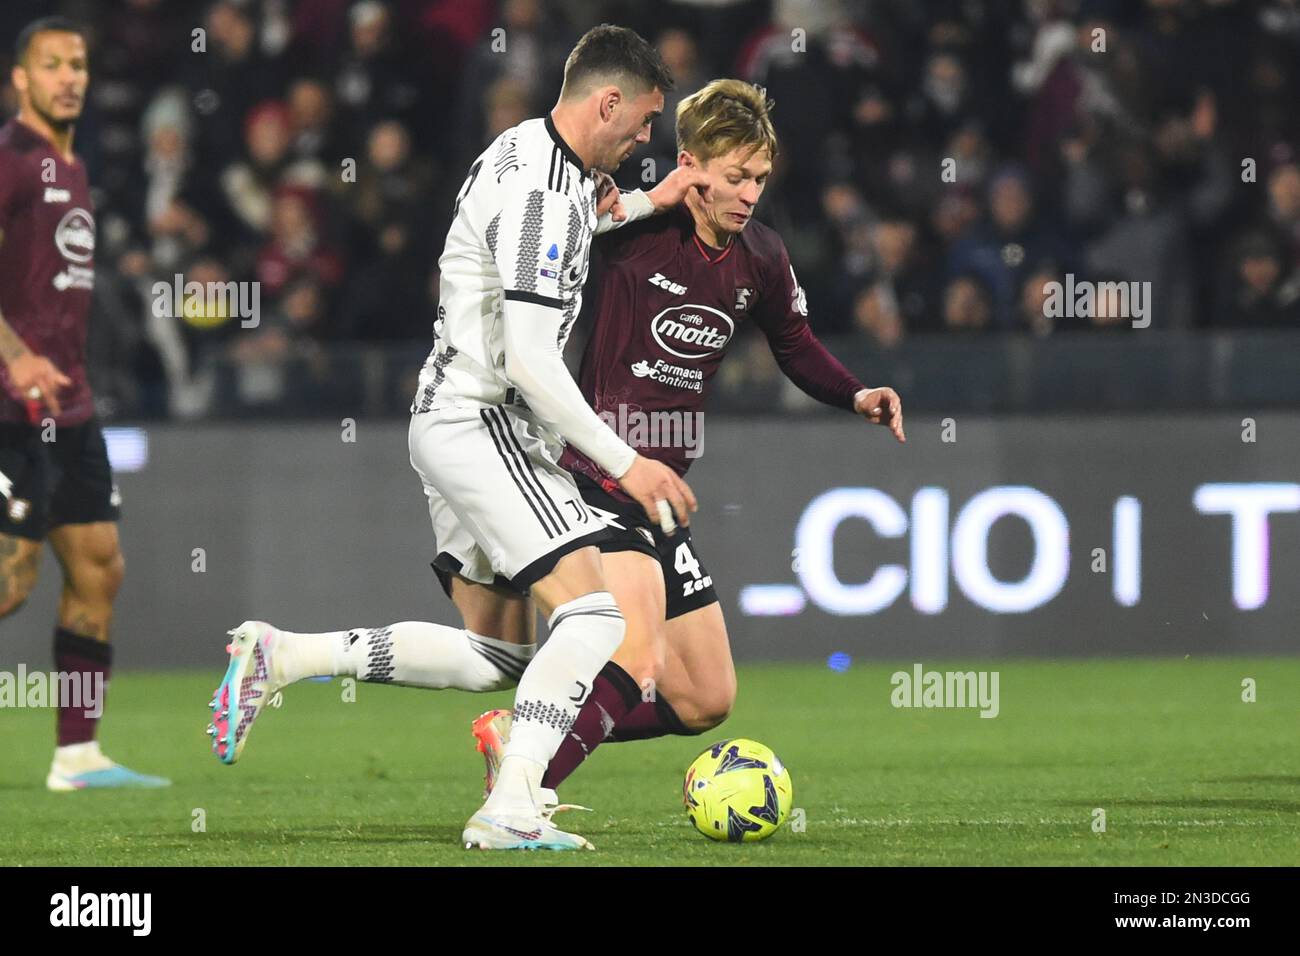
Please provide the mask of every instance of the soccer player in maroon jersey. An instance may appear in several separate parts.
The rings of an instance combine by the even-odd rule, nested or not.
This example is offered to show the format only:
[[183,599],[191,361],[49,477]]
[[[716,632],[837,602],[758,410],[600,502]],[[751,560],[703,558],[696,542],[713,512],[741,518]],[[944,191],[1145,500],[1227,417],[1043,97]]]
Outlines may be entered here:
[[[580,371],[580,386],[595,410],[611,424],[635,421],[647,437],[656,437],[650,421],[681,423],[680,440],[648,445],[637,443],[635,426],[625,441],[684,475],[698,449],[698,434],[684,426],[697,420],[710,383],[739,327],[748,322],[760,327],[785,375],[810,396],[888,427],[899,442],[905,441],[901,401],[893,388],[867,388],[826,351],[807,324],[805,299],[779,235],[751,218],[771,171],[778,146],[764,91],[746,82],[717,79],[682,101],[677,110],[678,165],[702,169],[710,182],[668,213],[631,224],[601,238],[594,248],[605,266],[598,282],[597,314]],[[571,730],[548,767],[542,786],[553,790],[604,740],[624,741],[672,734],[697,735],[723,722],[736,695],[736,679],[723,616],[713,585],[696,551],[690,527],[666,535],[586,456],[569,446],[560,463],[574,473],[586,503],[605,519],[615,536],[600,546],[611,590],[627,621],[624,642],[599,675]],[[509,711],[491,711],[474,722],[474,733],[487,760],[489,789],[502,742],[509,734]]]
[[110,668],[109,627],[124,568],[117,532],[119,506],[102,431],[96,420],[85,368],[85,345],[93,282],[95,227],[86,168],[72,151],[75,124],[81,114],[88,81],[87,47],[75,23],[53,16],[33,22],[19,34],[11,79],[20,99],[20,112],[0,129],[0,519],[0,619],[17,611],[34,587],[42,544],[48,539],[63,569],[64,581],[54,638],[55,669],[60,674],[56,749],[46,786],[53,791],[102,787],[159,787],[167,780],[135,773],[102,755],[95,736]]

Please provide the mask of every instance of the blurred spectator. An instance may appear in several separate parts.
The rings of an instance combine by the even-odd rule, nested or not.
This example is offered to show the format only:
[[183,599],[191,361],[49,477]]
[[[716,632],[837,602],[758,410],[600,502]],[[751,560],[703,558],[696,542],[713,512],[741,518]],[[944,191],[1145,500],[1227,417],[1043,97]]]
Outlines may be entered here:
[[210,230],[202,215],[183,201],[182,195],[191,166],[190,144],[191,124],[183,90],[173,87],[164,89],[153,99],[142,119],[142,133],[146,148],[143,164],[146,175],[142,214],[153,243],[150,250],[154,266],[162,270],[172,270],[207,244]]
[[[1158,176],[1152,151],[1139,145],[1120,145],[1112,153],[1110,171],[1106,172],[1104,183],[1088,201],[1087,217],[1093,224],[1094,237],[1085,244],[1084,263],[1092,278],[1101,273],[1122,281],[1150,281],[1152,289],[1152,322],[1159,328],[1190,327],[1195,319],[1189,236],[1191,222],[1186,202],[1178,202]],[[1087,175],[1081,165],[1071,167],[1070,177]],[[1078,220],[1081,206],[1076,199],[1073,207]],[[1067,179],[1067,193],[1075,188]]]
[[795,209],[814,209],[818,191],[828,177],[843,178],[852,174],[850,138],[847,134],[858,90],[868,81],[881,56],[872,39],[848,17],[845,5],[837,0],[776,0],[772,21],[750,36],[736,66],[741,78],[765,87],[776,104],[772,119],[783,144],[817,144],[816,148],[792,148],[782,154],[781,181]]
[[946,329],[957,332],[983,332],[990,328],[993,310],[991,298],[984,284],[974,276],[959,276],[951,281],[945,290],[943,300],[943,321]]
[[257,47],[256,27],[245,6],[228,0],[219,0],[209,7],[205,22],[205,52],[192,52],[183,61],[186,66],[183,84],[190,94],[196,124],[194,151],[200,166],[198,176],[205,184],[214,181],[221,164],[237,153],[242,142],[244,118],[253,104],[278,90],[283,76],[279,64],[262,56]]
[[[350,243],[354,259],[366,259],[374,255],[379,244],[378,233],[390,223],[416,223],[422,221],[429,203],[434,172],[427,161],[414,155],[409,132],[399,121],[385,120],[376,124],[368,135],[364,163],[358,168],[356,183],[341,183],[335,188],[354,234]],[[431,251],[430,237],[421,235],[420,250]]]
[[1048,283],[1065,281],[1062,273],[1052,263],[1041,263],[1026,276],[1020,291],[1019,302],[1019,320],[1016,327],[1040,337],[1048,335],[1057,330],[1062,320],[1050,315],[1047,305],[1050,292]]
[[980,206],[971,189],[958,187],[946,192],[934,205],[930,219],[930,225],[933,232],[945,248],[953,246],[980,220]]
[[351,276],[341,308],[340,327],[351,337],[364,341],[408,341],[426,336],[433,325],[437,294],[436,285],[432,292],[432,302],[420,280],[421,257],[413,254],[412,228],[407,223],[393,222],[384,226],[378,234],[378,253]]
[[[166,381],[166,404],[170,415],[188,419],[205,414],[211,406],[215,381],[213,363],[224,351],[226,341],[236,327],[225,296],[207,296],[207,289],[224,289],[234,279],[224,263],[210,256],[202,256],[186,263],[183,272],[186,283],[195,283],[205,294],[184,293],[178,311],[171,302],[167,309],[154,300],[152,289],[148,289],[148,305],[145,321],[145,334],[155,351]],[[120,269],[132,275],[143,289],[149,281],[147,256],[141,263],[134,253],[129,262],[125,256]],[[174,276],[166,274],[163,285],[171,286]]]
[[937,143],[946,142],[960,127],[972,111],[969,107],[970,89],[965,64],[955,52],[943,50],[934,52],[927,61],[921,87],[907,107],[912,128],[927,141]]
[[245,121],[246,159],[232,163],[222,173],[220,181],[230,208],[247,229],[255,233],[263,233],[270,224],[273,196],[279,187],[292,185],[318,189],[325,183],[326,173],[323,164],[313,159],[295,160],[291,152],[293,141],[292,115],[281,101],[265,101],[249,113]]
[[618,178],[621,186],[628,188],[648,188],[673,170],[677,164],[675,122],[677,106],[687,96],[701,88],[711,78],[702,71],[697,41],[687,31],[675,28],[661,32],[656,41],[656,47],[677,83],[675,89],[665,95],[665,104],[661,118],[655,122],[650,143],[627,163]]
[[1286,260],[1276,241],[1266,233],[1254,232],[1240,238],[1234,248],[1231,273],[1226,280],[1226,286],[1219,305],[1219,312],[1225,323],[1234,327],[1279,328],[1300,326],[1300,267]]
[[319,284],[310,278],[302,278],[285,287],[283,296],[255,331],[245,332],[234,339],[229,353],[235,364],[235,387],[239,403],[245,407],[280,404],[291,398],[299,406],[310,407],[328,384],[329,362],[318,340],[325,322],[326,308],[323,292]]
[[[626,4],[626,19],[614,22],[626,22],[648,36],[667,19],[676,27],[698,39],[704,59],[717,66],[707,79],[723,75],[732,75],[739,40],[745,38],[757,22],[763,21],[772,5],[768,0],[669,0],[647,13],[644,4],[630,2]],[[812,18],[801,19],[800,3],[807,5],[809,0],[799,0],[795,3],[777,4],[794,8],[783,17],[807,24]],[[833,1],[819,6],[833,6]]]
[[193,208],[174,196],[163,199],[160,210],[149,220],[149,233],[153,240],[151,249],[153,264],[161,270],[172,269],[204,248],[208,243],[210,231],[206,221]]
[[1130,329],[1133,318],[1133,307],[1129,300],[1131,290],[1126,290],[1127,280],[1125,274],[1112,274],[1100,273],[1096,280],[1096,292],[1092,314],[1082,320],[1093,330],[1116,332],[1123,332]]
[[[675,103],[714,76],[741,75],[767,87],[782,147],[757,215],[780,232],[813,306],[809,317],[818,334],[859,335],[887,350],[920,335],[979,329],[1033,334],[1129,328],[1120,297],[1104,295],[1091,319],[1052,319],[1042,307],[1047,281],[1150,282],[1154,327],[1300,328],[1295,305],[1300,263],[1300,8],[1294,0],[1031,0],[1023,4],[841,0],[377,0],[207,0],[199,6],[148,0],[72,4],[89,28],[93,83],[75,144],[92,172],[98,231],[97,307],[106,317],[99,343],[107,413],[160,407],[164,373],[170,414],[203,415],[229,385],[259,410],[293,403],[297,391],[268,371],[278,361],[322,363],[326,343],[416,341],[422,353],[437,304],[437,257],[467,163],[496,133],[550,108],[573,40],[594,22],[622,22],[653,38],[677,79],[650,142],[621,169],[621,186],[644,186],[675,166]],[[162,319],[149,312],[149,283],[177,275],[204,282],[261,282],[268,324],[261,334],[235,336],[230,317],[203,312]],[[785,393],[763,344],[737,344],[734,376],[781,404]],[[0,77],[18,26],[45,8],[34,0],[12,0],[0,29]],[[243,370],[237,383],[211,372],[234,354]],[[0,86],[0,107],[12,114],[17,100],[8,84]],[[1258,183],[1241,176],[1246,158],[1257,164]]]
[[991,178],[988,194],[988,219],[953,246],[948,263],[949,276],[970,275],[979,277],[991,292],[994,327],[1001,329],[1015,329],[1021,287],[1026,273],[1045,260],[1069,261],[1068,247],[1060,233],[1048,230],[1036,215],[1027,170],[1009,165]]
[[292,152],[298,159],[321,160],[334,168],[341,154],[333,126],[334,106],[329,88],[323,81],[310,77],[300,77],[290,85],[287,102],[292,133]]
[[1277,166],[1269,175],[1267,182],[1268,200],[1265,228],[1273,235],[1280,246],[1280,253],[1289,259],[1288,268],[1300,268],[1300,163],[1293,161]]
[[897,300],[887,285],[877,284],[862,290],[854,302],[853,319],[858,329],[867,335],[870,341],[880,349],[887,350],[894,348],[903,340],[905,327]]
[[257,256],[256,275],[261,284],[261,296],[274,300],[293,282],[310,279],[329,289],[343,280],[344,266],[342,258],[331,246],[324,233],[323,213],[319,196],[311,190],[294,186],[283,186],[276,191],[272,202],[268,240]]
[[422,82],[422,74],[416,59],[408,54],[396,33],[392,15],[388,7],[377,0],[360,0],[349,9],[349,46],[337,70],[335,86],[342,132],[350,142],[359,143],[377,116],[402,119],[422,142],[432,137],[433,129],[425,127],[420,105],[431,97]]
[[482,96],[482,126],[484,133],[482,144],[475,147],[474,154],[478,154],[488,143],[507,130],[532,117],[535,111],[528,86],[511,77],[502,77],[487,87]]
[[493,23],[494,31],[480,41],[469,56],[463,75],[457,124],[459,129],[466,165],[501,131],[516,123],[499,124],[506,117],[486,103],[493,98],[490,91],[497,89],[497,99],[505,89],[524,119],[529,118],[552,106],[562,82],[568,31],[541,0],[503,0],[499,22]]

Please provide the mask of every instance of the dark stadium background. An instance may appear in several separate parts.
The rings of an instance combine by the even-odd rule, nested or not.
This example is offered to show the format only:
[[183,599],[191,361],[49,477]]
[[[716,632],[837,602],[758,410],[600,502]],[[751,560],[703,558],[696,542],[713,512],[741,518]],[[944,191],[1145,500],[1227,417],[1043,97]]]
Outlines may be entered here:
[[[1144,654],[1294,652],[1300,546],[1300,414],[1300,5],[1284,0],[1114,0],[1110,2],[849,2],[366,0],[4,2],[0,26],[4,113],[14,111],[7,51],[23,23],[57,11],[86,24],[91,40],[91,96],[75,142],[94,184],[98,227],[91,373],[121,476],[127,573],[117,627],[118,660],[128,668],[221,663],[222,630],[252,616],[300,630],[455,616],[428,574],[431,541],[418,482],[406,461],[405,416],[436,309],[436,260],[467,165],[494,134],[553,105],[565,54],[585,28],[605,20],[633,27],[657,42],[679,81],[668,107],[712,77],[735,74],[768,88],[784,150],[758,213],[786,239],[818,335],[867,383],[898,388],[908,415],[908,445],[813,404],[782,379],[760,337],[739,338],[719,377],[702,459],[689,476],[703,503],[697,526],[702,556],[720,587],[737,657]],[[1033,545],[1025,523],[1012,517],[989,527],[984,554],[955,555],[954,533],[917,534],[912,502],[923,488],[945,492],[950,525],[977,494],[1030,487],[1058,504],[1070,534]],[[1151,282],[1150,327],[1134,328],[1128,318],[1048,319],[1042,286],[1069,273],[1082,280]],[[801,518],[833,489],[880,489],[897,504],[905,529],[877,527],[858,514],[811,544],[833,556],[832,578],[797,554]],[[151,307],[154,282],[260,281],[262,319],[255,330],[222,313],[160,319]],[[1197,510],[1198,489],[1216,483],[1279,498],[1259,555],[1241,564],[1233,518]],[[0,663],[45,660],[58,573],[48,557],[37,594],[3,629]],[[1141,504],[1140,598],[1128,605],[1115,596],[1114,569],[1093,571],[1095,547],[1115,557],[1116,500],[1128,495]],[[970,569],[1015,583],[1043,557],[1067,562],[1064,583],[1025,609],[999,609],[974,592]],[[668,119],[619,174],[626,188],[649,183],[675,162]],[[868,610],[860,589],[883,564],[903,568],[908,585],[884,607]],[[919,567],[947,582],[943,606],[928,606],[914,585]],[[955,159],[956,182],[941,177],[944,159]]]

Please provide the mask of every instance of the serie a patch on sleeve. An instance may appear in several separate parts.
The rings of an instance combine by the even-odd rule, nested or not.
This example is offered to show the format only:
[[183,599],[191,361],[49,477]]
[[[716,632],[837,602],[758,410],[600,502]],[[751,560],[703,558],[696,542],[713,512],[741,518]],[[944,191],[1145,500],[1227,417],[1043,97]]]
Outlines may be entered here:
[[541,276],[552,279],[558,279],[559,273],[556,263],[559,257],[558,247],[556,243],[552,243],[547,252],[546,257],[548,261],[541,266],[539,273]]

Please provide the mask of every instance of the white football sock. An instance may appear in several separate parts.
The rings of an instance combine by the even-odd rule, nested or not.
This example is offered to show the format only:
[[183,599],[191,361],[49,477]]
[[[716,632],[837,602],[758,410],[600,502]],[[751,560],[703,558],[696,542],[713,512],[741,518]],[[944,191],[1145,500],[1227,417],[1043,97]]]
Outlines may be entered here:
[[533,803],[542,773],[575,720],[597,674],[622,643],[626,624],[611,594],[603,591],[589,594],[557,607],[549,620],[550,636],[519,681],[510,733],[497,782],[485,807],[522,807]]
[[428,622],[406,621],[379,628],[354,628],[344,631],[308,634],[281,631],[272,653],[273,677],[283,684],[314,676],[354,676],[363,681],[436,689],[451,688],[480,692],[513,687],[535,653],[536,645],[516,645],[461,629]]

